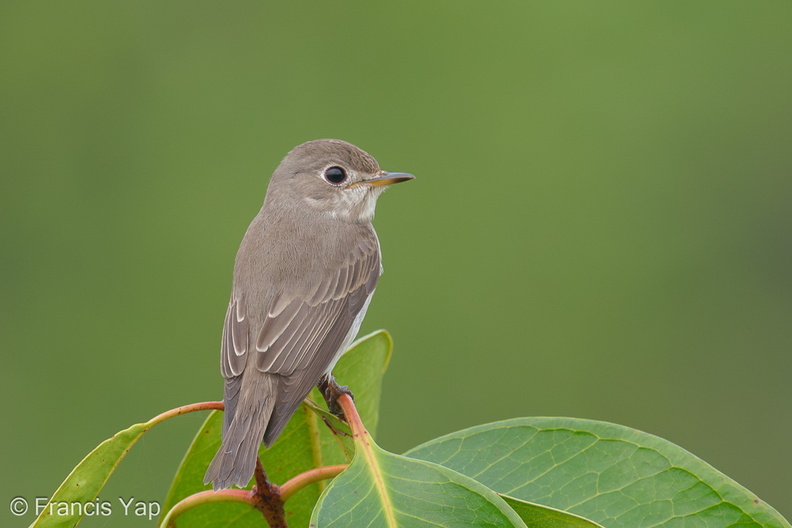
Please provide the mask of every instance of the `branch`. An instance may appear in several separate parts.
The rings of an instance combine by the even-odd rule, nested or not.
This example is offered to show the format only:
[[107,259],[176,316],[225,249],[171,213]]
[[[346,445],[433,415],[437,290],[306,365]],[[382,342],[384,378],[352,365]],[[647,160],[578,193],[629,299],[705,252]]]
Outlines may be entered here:
[[333,478],[345,470],[348,466],[344,464],[320,467],[304,472],[292,478],[280,487],[280,494],[282,501],[286,501],[298,491],[303,488],[309,485],[326,479]]
[[164,412],[151,419],[148,423],[152,425],[152,426],[173,417],[191,412],[203,410],[224,410],[224,402],[201,402],[182,406]]
[[256,462],[256,466],[254,475],[256,484],[250,492],[254,507],[262,514],[271,528],[289,528],[285,517],[284,504],[284,500],[281,496],[281,491],[279,487],[269,481],[260,459],[257,457]]
[[[166,528],[175,528],[175,519],[186,511],[199,505],[217,502],[234,502],[247,504],[261,512],[271,528],[287,528],[283,504],[298,491],[309,485],[326,479],[333,478],[346,469],[347,465],[335,465],[319,467],[302,473],[294,477],[281,486],[277,486],[269,481],[260,460],[257,459],[255,475],[256,485],[252,490],[228,489],[216,492],[211,490],[202,491],[186,497],[173,506],[163,519],[162,525]],[[348,394],[343,394],[337,399],[340,405],[355,437],[364,440],[369,434],[363,425],[352,399]],[[203,402],[173,409],[153,418],[152,423],[158,423],[174,416],[198,410],[215,409],[223,409],[223,402]]]
[[[253,490],[227,489],[216,492],[209,490],[196,493],[185,498],[174,505],[164,518],[161,525],[166,528],[175,528],[175,522],[176,518],[191,508],[205,504],[216,502],[229,502],[244,503],[260,511],[272,528],[281,528],[287,526],[283,508],[283,504],[298,491],[309,485],[325,479],[333,478],[346,469],[348,465],[335,465],[316,468],[297,475],[281,486],[274,485],[268,481],[259,460],[255,474],[257,485]],[[280,517],[278,517],[278,502],[280,506]]]

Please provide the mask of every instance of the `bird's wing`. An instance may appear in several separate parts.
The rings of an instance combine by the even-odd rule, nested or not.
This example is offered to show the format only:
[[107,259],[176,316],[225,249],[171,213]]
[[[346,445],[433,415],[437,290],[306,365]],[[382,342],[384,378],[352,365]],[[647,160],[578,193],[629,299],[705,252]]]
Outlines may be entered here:
[[278,436],[293,412],[332,363],[341,347],[353,338],[360,321],[356,319],[367,304],[376,286],[381,270],[379,246],[373,233],[351,251],[344,265],[333,275],[307,289],[307,293],[289,297],[285,295],[276,296],[268,308],[259,331],[249,333],[249,318],[246,312],[244,294],[233,295],[226,315],[221,346],[221,372],[225,379],[226,420],[229,424],[235,411],[242,373],[246,367],[248,353],[256,353],[255,368],[262,373],[279,374],[279,386],[274,410],[265,435],[265,442],[269,445]]
[[321,282],[307,298],[281,298],[276,301],[264,322],[255,345],[257,352],[256,368],[261,371],[280,374],[277,400],[264,436],[265,443],[270,446],[277,438],[298,406],[334,361],[341,348],[351,340],[359,327],[361,311],[365,310],[381,273],[379,249],[374,233],[358,245],[335,275]]
[[[346,262],[335,274],[316,284],[308,295],[289,297],[283,294],[273,302],[261,327],[255,345],[257,351],[256,366],[259,371],[291,376],[297,371],[313,371],[312,367],[321,365],[320,374],[329,366],[353,327],[357,315],[364,307],[375,287],[381,270],[378,244],[372,233],[372,237],[363,240],[348,257]],[[309,387],[317,381],[313,379]]]

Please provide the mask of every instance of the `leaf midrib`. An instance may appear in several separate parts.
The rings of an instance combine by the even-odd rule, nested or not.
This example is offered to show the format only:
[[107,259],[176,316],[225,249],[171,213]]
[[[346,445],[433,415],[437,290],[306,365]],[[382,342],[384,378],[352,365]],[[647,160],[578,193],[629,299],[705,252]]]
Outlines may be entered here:
[[390,495],[388,494],[382,469],[379,463],[379,459],[374,451],[373,445],[370,439],[368,431],[365,430],[357,435],[358,445],[358,451],[364,456],[377,492],[383,507],[386,523],[389,528],[397,528],[397,524]]

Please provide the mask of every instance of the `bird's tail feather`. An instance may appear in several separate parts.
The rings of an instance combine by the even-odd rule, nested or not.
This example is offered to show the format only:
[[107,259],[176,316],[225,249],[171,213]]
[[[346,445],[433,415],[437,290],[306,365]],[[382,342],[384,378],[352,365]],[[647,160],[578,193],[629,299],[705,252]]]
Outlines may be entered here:
[[231,422],[224,432],[221,446],[207,469],[204,479],[205,484],[212,482],[215,491],[228,488],[235,484],[240,487],[245,487],[253,475],[258,451],[273,410],[274,402],[274,394],[277,382],[274,375],[260,374],[252,377],[251,386],[243,387]]

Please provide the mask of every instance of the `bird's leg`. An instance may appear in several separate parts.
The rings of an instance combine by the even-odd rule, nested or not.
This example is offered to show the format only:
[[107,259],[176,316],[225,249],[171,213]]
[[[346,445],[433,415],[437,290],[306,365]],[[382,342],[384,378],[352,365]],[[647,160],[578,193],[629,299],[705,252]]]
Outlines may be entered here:
[[327,403],[330,412],[341,419],[345,419],[343,411],[337,400],[342,394],[347,394],[354,400],[354,396],[348,387],[339,385],[335,380],[336,379],[329,373],[321,377],[317,386]]

